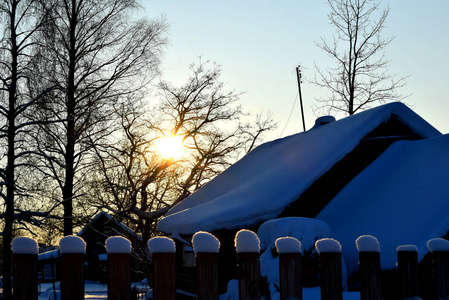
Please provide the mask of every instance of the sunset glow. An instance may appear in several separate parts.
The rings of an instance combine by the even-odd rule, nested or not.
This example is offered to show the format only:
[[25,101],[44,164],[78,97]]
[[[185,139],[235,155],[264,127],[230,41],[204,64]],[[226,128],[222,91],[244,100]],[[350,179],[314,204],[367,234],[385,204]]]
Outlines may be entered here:
[[181,136],[167,136],[158,139],[155,141],[157,154],[158,153],[162,158],[167,159],[173,159],[175,160],[181,158],[185,153],[185,148],[183,144],[183,137]]

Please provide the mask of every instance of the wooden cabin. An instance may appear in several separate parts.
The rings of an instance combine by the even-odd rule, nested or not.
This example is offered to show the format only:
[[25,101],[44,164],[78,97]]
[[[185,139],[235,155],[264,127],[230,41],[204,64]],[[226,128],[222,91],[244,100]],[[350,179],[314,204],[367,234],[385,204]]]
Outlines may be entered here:
[[[228,280],[236,277],[235,261],[234,238],[237,231],[244,228],[257,232],[259,226],[266,221],[277,218],[294,216],[316,218],[349,183],[399,141],[418,141],[441,137],[440,132],[402,103],[395,102],[384,105],[332,122],[318,122],[311,130],[263,144],[255,149],[182,202],[173,207],[159,223],[158,230],[177,240],[178,269],[180,278],[188,278],[187,282],[192,286],[192,269],[184,263],[191,246],[189,242],[192,235],[198,231],[207,231],[212,233],[221,241],[220,256],[220,292],[224,292]],[[342,247],[352,247],[353,243]]]

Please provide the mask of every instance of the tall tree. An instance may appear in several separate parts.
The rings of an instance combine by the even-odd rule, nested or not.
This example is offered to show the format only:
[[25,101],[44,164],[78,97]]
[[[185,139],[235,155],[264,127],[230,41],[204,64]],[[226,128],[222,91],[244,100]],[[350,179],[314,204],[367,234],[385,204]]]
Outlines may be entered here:
[[36,1],[28,0],[5,0],[0,3],[1,32],[0,41],[0,114],[1,118],[0,137],[0,143],[4,151],[2,155],[0,171],[0,195],[4,202],[4,211],[1,216],[4,226],[2,234],[3,240],[3,293],[4,299],[11,299],[11,263],[12,259],[11,246],[13,235],[14,221],[20,218],[28,220],[34,216],[41,214],[37,212],[21,210],[16,202],[18,198],[26,199],[26,190],[20,183],[18,179],[19,171],[28,167],[26,159],[32,152],[27,143],[29,129],[39,121],[27,118],[27,111],[40,100],[45,93],[51,89],[48,87],[40,91],[28,89],[31,76],[31,66],[34,55],[37,50],[36,36],[43,25],[43,18],[35,14],[39,8]]
[[43,36],[46,48],[45,55],[50,63],[41,67],[49,80],[61,87],[62,93],[52,95],[48,100],[45,108],[64,122],[42,127],[39,135],[42,140],[41,147],[47,158],[46,167],[43,173],[54,178],[61,192],[61,200],[64,210],[64,235],[73,234],[73,200],[81,195],[81,180],[87,173],[89,162],[86,158],[91,151],[91,141],[97,141],[111,133],[108,127],[111,121],[112,105],[128,94],[145,86],[155,74],[159,56],[165,41],[163,37],[166,25],[164,21],[151,21],[145,18],[137,19],[132,16],[139,8],[136,0],[60,0],[52,7],[48,7],[49,25]]
[[351,115],[360,110],[364,110],[377,103],[400,100],[403,96],[398,93],[398,89],[405,85],[405,78],[397,79],[395,75],[388,75],[387,70],[391,62],[385,58],[385,48],[394,38],[384,38],[382,34],[390,8],[381,9],[380,3],[375,0],[327,0],[330,10],[328,17],[336,31],[331,42],[323,38],[317,45],[335,61],[335,65],[328,68],[324,71],[316,66],[317,72],[313,83],[328,90],[330,95],[318,99],[317,109],[324,109],[328,112],[344,112]]
[[[239,93],[226,90],[221,80],[221,68],[216,65],[211,66],[210,62],[202,62],[191,66],[190,75],[186,83],[180,87],[162,81],[159,86],[161,99],[158,106],[152,109],[153,113],[149,115],[129,107],[118,109],[122,127],[122,142],[97,147],[99,172],[92,182],[92,199],[96,199],[98,208],[106,208],[141,233],[144,239],[148,239],[154,234],[158,220],[174,205],[187,197],[229,166],[240,156],[250,150],[262,140],[265,132],[275,128],[270,116],[256,118],[257,122],[251,122],[251,126],[242,121],[246,116],[239,104]],[[166,147],[160,144],[164,142],[168,143]]]

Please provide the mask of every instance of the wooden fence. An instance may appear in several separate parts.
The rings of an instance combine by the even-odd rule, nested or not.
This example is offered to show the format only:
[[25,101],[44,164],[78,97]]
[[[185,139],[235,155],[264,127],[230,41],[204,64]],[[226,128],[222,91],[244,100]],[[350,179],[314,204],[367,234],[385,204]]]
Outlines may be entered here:
[[[175,244],[171,239],[163,237],[150,239],[148,245],[152,254],[153,270],[153,297],[157,300],[176,300],[175,259]],[[84,300],[84,242],[78,237],[63,237],[67,241],[60,244],[62,268],[61,285],[61,299],[66,300]],[[132,300],[130,277],[130,244],[125,238],[114,237],[108,250],[108,300]],[[337,241],[330,239],[323,239],[315,243],[319,254],[321,277],[321,299],[343,300],[342,280],[341,247]],[[275,243],[279,253],[280,299],[302,299],[301,274],[301,256],[300,243],[294,238]],[[377,240],[370,236],[362,236],[358,241],[360,276],[360,300],[381,300],[380,271],[380,254]],[[33,248],[31,252],[27,247],[13,247],[14,299],[27,300],[37,300],[37,251]],[[218,247],[205,246],[206,242],[202,240],[195,244],[195,239],[193,245],[195,251],[197,263],[198,300],[218,300]],[[239,300],[260,300],[260,263],[259,246],[241,247],[240,251],[236,244],[240,271],[239,286]],[[402,246],[398,249],[398,273],[400,277],[400,299],[411,298],[418,299],[418,259],[416,246]],[[441,239],[433,239],[428,243],[433,259],[433,270],[435,279],[436,299],[449,298],[449,242]]]

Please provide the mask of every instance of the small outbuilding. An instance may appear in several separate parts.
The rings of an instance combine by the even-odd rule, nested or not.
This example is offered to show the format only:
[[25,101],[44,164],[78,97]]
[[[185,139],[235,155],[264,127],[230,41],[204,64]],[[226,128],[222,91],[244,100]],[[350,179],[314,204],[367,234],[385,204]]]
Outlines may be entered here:
[[[107,253],[105,243],[107,238],[113,236],[122,236],[130,240],[132,247],[136,253],[144,253],[145,249],[145,245],[141,237],[129,228],[105,212],[100,212],[77,234],[86,242],[85,270],[85,279],[89,280],[105,282],[107,278]],[[42,281],[55,281],[59,280],[59,249],[50,251],[39,254],[39,268],[41,275]],[[132,276],[134,280],[142,280],[141,270],[142,265],[136,255],[132,260],[132,269],[135,271]]]

